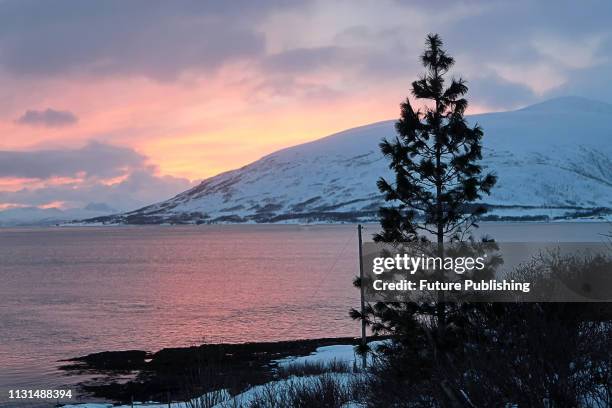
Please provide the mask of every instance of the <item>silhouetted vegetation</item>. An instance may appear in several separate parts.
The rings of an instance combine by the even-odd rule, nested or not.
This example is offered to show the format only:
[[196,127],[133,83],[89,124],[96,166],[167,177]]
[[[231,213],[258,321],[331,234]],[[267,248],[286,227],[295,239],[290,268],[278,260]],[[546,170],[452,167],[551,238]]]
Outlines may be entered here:
[[[371,407],[611,407],[612,329],[609,304],[587,303],[449,303],[441,293],[437,300],[426,302],[379,302],[367,305],[363,313],[353,309],[351,317],[365,321],[374,333],[390,335],[392,340],[383,346],[370,369],[362,404]],[[435,236],[439,255],[443,255],[448,242],[461,241],[472,242],[471,231],[487,210],[476,203],[482,193],[488,193],[497,180],[491,175],[482,175],[478,162],[481,158],[480,141],[483,134],[479,126],[469,127],[463,117],[467,102],[461,97],[468,91],[463,79],[454,80],[444,89],[444,76],[455,62],[442,48],[442,42],[437,35],[429,35],[422,60],[427,72],[412,84],[412,96],[431,101],[423,110],[415,110],[408,98],[402,105],[401,117],[396,126],[398,137],[381,142],[381,150],[389,160],[396,179],[392,182],[381,179],[378,185],[388,204],[380,210],[382,231],[374,237],[375,241],[392,243],[428,241],[428,234]],[[575,277],[602,266],[612,272],[611,258],[592,258],[577,262],[571,258],[542,257],[515,273],[533,276],[566,263]]]

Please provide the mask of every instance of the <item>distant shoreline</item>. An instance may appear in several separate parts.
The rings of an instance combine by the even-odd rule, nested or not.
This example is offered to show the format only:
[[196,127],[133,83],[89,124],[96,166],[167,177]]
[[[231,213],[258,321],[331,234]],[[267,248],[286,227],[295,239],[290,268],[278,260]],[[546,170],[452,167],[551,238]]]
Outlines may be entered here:
[[[378,225],[378,221],[355,221],[353,222],[313,222],[309,223],[289,222],[271,222],[267,223],[263,222],[249,222],[235,223],[229,222],[207,223],[202,224],[188,223],[170,224],[172,223],[148,224],[106,223],[88,223],[76,222],[58,223],[42,225],[0,225],[0,230],[21,229],[44,229],[67,228],[116,228],[120,227],[129,228],[176,227],[205,227],[216,226],[239,227],[243,226],[248,227],[252,226],[271,227],[277,226],[282,227],[294,226],[299,227],[317,227],[347,226],[360,224],[365,225]],[[590,223],[612,224],[612,215],[608,218],[579,218],[542,220],[524,219],[500,220],[483,220],[477,223],[480,225],[491,225],[496,224],[513,225],[524,224],[522,225],[573,224],[592,224]]]

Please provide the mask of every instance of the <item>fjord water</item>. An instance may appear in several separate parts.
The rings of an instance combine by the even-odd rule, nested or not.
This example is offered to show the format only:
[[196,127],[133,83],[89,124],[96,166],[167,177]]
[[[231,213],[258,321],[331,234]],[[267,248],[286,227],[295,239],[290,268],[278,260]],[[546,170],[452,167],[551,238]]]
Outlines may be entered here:
[[[98,351],[137,349],[155,351],[165,347],[187,346],[204,342],[245,342],[359,335],[359,326],[348,317],[348,310],[359,303],[358,291],[352,286],[352,279],[358,272],[356,228],[351,225],[320,226],[246,225],[242,226],[220,226],[0,229],[0,389],[2,402],[9,388],[58,387],[79,381],[79,377],[66,378],[57,371],[57,361]],[[487,234],[501,241],[579,242],[600,242],[611,228],[607,223],[572,223],[538,224],[484,223],[477,234]],[[366,226],[365,237],[367,241],[378,226]]]

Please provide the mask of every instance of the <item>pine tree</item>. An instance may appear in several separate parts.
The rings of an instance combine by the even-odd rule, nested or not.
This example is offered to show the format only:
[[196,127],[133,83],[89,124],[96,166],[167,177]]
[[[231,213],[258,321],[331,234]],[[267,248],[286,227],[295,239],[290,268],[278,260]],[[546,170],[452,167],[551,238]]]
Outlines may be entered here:
[[[452,79],[446,87],[446,77],[455,60],[447,54],[438,34],[427,35],[425,51],[420,58],[426,72],[412,83],[412,97],[425,102],[423,108],[415,110],[408,97],[401,105],[401,117],[396,123],[397,136],[392,140],[383,140],[380,145],[381,151],[390,161],[389,167],[395,174],[394,183],[382,178],[377,182],[387,204],[380,209],[380,223],[383,230],[374,236],[374,241],[389,243],[428,241],[434,236],[441,256],[446,242],[463,240],[477,224],[478,219],[487,210],[477,202],[483,194],[488,194],[497,180],[493,174],[484,174],[478,162],[482,157],[481,142],[483,131],[478,125],[470,126],[463,117],[468,104],[464,96],[468,89],[463,79]],[[363,315],[353,309],[352,318],[365,320],[374,333],[391,334],[394,339],[393,345],[387,348],[386,373],[393,373],[384,381],[398,381],[397,387],[413,386],[428,387],[433,383],[437,384],[430,392],[441,406],[455,406],[454,400],[462,399],[445,384],[446,377],[440,373],[452,368],[452,351],[461,348],[461,332],[457,329],[466,323],[459,304],[450,305],[439,301],[434,303],[392,303],[380,302],[367,306]]]
[[[491,174],[483,175],[478,161],[482,158],[481,149],[482,130],[478,125],[470,127],[463,116],[469,103],[463,98],[468,89],[463,79],[452,79],[450,85],[445,88],[445,76],[455,62],[442,47],[442,41],[437,34],[429,34],[426,40],[426,49],[421,58],[426,73],[412,83],[412,95],[418,100],[426,100],[431,103],[423,110],[414,110],[408,97],[401,105],[401,116],[396,125],[397,136],[393,141],[385,140],[380,144],[381,151],[390,161],[390,168],[395,172],[395,184],[381,178],[378,182],[378,187],[390,205],[380,209],[382,232],[374,236],[377,242],[403,242],[426,238],[423,233],[428,232],[434,235],[440,245],[446,239],[459,239],[474,226],[478,217],[486,212],[484,206],[471,204],[481,198],[482,193],[488,194],[497,179]],[[422,222],[418,222],[417,217],[423,217]]]

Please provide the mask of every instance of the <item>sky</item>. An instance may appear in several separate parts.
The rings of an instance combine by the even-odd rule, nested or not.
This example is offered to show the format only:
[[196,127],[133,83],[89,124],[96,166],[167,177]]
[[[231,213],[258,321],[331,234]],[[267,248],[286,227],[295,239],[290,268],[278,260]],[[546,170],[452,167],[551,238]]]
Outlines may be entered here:
[[251,0],[219,1],[97,0],[0,0],[0,210],[17,207],[79,208],[91,203],[104,203],[118,210],[132,209],[168,198],[205,178],[244,165],[278,149],[313,140],[341,130],[399,116],[399,104],[409,93],[412,82],[421,71],[418,58],[427,33],[439,33],[456,61],[455,74],[468,80],[469,113],[508,110],[558,96],[577,95],[612,103],[612,2],[606,1],[347,1],[315,1]]

